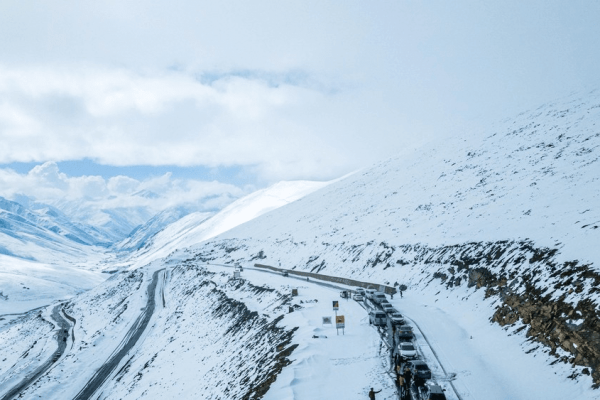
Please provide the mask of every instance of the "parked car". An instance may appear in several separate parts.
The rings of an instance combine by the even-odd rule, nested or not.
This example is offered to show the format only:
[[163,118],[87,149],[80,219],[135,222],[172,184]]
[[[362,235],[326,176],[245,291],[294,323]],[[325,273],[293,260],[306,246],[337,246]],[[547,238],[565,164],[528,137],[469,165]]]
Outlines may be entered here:
[[355,293],[353,296],[353,299],[357,301],[363,301],[364,299],[363,295],[359,293]]
[[289,275],[288,271],[284,271],[283,274],[284,277],[288,277]]
[[415,347],[414,346],[411,342],[401,342],[398,346],[398,352],[400,356],[406,359],[414,359],[418,357],[418,354]]
[[373,294],[377,292],[375,289],[367,289],[365,290],[366,296],[367,299],[372,299]]
[[431,371],[425,362],[420,360],[416,360],[407,363],[412,374],[416,378],[420,378],[424,380],[431,379],[432,376]]
[[446,395],[445,397],[444,390],[439,385],[433,382],[427,381],[423,387],[419,388],[419,399],[424,400],[446,400]]
[[377,304],[381,304],[384,301],[388,302],[387,301],[387,299],[384,293],[378,292],[377,292],[372,295],[372,301]]
[[340,292],[340,297],[345,298],[349,298],[350,296],[350,291],[344,290]]
[[386,314],[382,311],[377,310],[373,310],[369,312],[369,323],[378,326],[385,326],[387,323],[387,318]]
[[382,306],[383,311],[387,313],[388,314],[395,312],[396,312],[396,309],[389,303],[383,303]]
[[405,321],[401,313],[395,311],[387,314],[390,321],[392,324],[397,326],[402,325],[406,322]]
[[358,287],[360,288],[356,288],[355,291],[356,293],[360,294],[364,297],[366,293],[365,294],[365,290],[366,289]]

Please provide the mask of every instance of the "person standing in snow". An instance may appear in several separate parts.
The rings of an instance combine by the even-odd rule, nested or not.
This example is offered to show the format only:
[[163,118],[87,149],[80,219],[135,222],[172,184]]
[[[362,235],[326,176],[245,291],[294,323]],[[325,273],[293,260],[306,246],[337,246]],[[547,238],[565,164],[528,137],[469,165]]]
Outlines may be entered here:
[[407,366],[404,373],[405,381],[407,388],[410,388],[412,381],[412,374],[410,370]]
[[372,400],[376,400],[375,394],[380,392],[382,391],[381,389],[378,391],[376,393],[372,387],[371,389],[368,395],[369,395],[369,399]]
[[405,384],[403,375],[398,375],[398,385],[401,397],[401,399],[403,399],[405,398],[404,394],[405,388]]

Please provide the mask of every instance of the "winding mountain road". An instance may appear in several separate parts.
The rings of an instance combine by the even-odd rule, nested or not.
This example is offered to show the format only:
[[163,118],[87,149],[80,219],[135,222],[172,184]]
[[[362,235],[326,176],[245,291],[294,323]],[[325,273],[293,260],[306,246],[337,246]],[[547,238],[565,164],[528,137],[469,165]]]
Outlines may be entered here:
[[[58,331],[56,335],[56,339],[58,346],[57,350],[42,364],[31,373],[27,375],[15,386],[6,393],[0,400],[10,400],[21,393],[27,388],[34,383],[44,374],[61,358],[65,351],[67,346],[67,340],[69,336],[69,331],[71,331],[75,320],[65,314],[66,318],[61,315],[61,311],[63,304],[59,304],[53,308],[51,316],[58,326]],[[71,320],[73,324],[70,323]]]
[[164,283],[165,274],[164,276],[165,269],[161,269],[154,272],[152,280],[147,289],[148,297],[146,306],[136,320],[118,347],[104,364],[99,368],[88,382],[77,395],[73,400],[86,400],[91,398],[96,392],[109,378],[129,351],[135,346],[147,327],[155,310],[156,304],[157,286],[161,292],[162,301],[164,305],[164,294],[162,294],[162,287]]

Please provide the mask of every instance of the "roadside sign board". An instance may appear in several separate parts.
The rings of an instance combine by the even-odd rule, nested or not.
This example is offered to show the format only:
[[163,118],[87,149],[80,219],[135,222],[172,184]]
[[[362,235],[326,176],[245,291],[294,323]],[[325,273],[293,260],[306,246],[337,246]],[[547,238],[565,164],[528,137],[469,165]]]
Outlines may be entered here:
[[292,296],[298,296],[298,289],[296,288],[294,289],[292,289]]
[[341,329],[345,328],[345,319],[343,315],[338,315],[340,316],[336,316],[336,327],[337,329]]
[[328,316],[329,317],[322,317],[323,324],[332,324],[332,317]]
[[337,301],[333,301],[333,310],[335,311],[339,310],[339,302]]

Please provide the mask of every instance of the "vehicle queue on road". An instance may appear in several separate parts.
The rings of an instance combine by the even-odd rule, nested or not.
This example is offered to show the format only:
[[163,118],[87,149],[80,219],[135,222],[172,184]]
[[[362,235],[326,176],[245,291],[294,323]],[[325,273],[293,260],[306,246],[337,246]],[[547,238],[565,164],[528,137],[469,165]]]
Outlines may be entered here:
[[[433,379],[431,371],[417,350],[412,326],[406,323],[402,315],[389,302],[385,294],[372,289],[355,288],[351,297],[358,302],[363,302],[369,313],[369,323],[380,328],[380,332],[387,337],[387,341],[390,346],[390,357],[396,376],[396,380],[401,400],[447,400],[443,390]],[[341,295],[346,298],[350,297],[350,291],[343,291]]]

